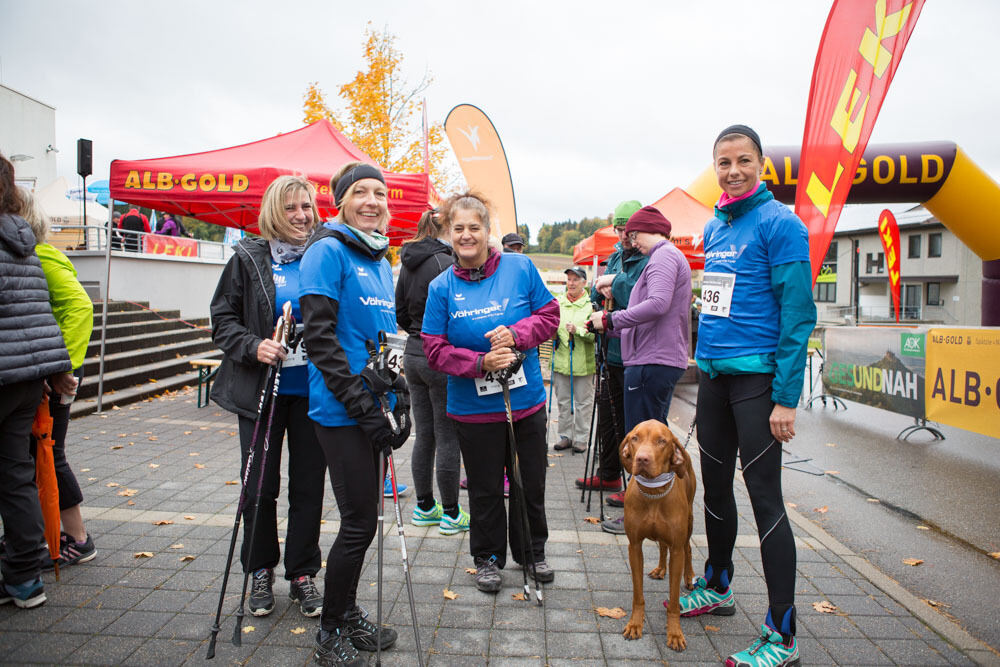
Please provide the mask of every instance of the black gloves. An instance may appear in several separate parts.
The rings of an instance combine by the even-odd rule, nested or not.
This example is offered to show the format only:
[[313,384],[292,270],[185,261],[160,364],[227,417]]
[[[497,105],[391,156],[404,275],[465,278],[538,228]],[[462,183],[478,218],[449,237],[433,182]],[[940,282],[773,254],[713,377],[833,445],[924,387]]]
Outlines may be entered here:
[[375,450],[379,452],[387,451],[399,446],[394,444],[395,440],[393,432],[388,420],[381,407],[367,391],[361,398],[352,405],[348,415],[355,420]]
[[[405,443],[411,433],[412,423],[409,413],[410,404],[408,387],[404,378],[397,374],[390,385],[381,375],[366,367],[360,375],[371,392],[366,392],[348,408],[348,416],[355,420],[376,451],[388,454],[390,450],[397,449]],[[372,396],[372,391],[385,398],[388,391],[394,392],[396,397],[396,405],[390,414],[393,420],[384,412],[381,402]]]

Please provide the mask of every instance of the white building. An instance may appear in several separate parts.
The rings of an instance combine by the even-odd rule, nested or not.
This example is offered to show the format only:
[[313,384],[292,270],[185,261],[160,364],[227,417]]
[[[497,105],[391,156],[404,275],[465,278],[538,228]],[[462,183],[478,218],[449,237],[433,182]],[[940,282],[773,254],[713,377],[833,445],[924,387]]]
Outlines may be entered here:
[[55,136],[55,108],[0,84],[0,152],[14,164],[17,184],[32,190],[47,185],[54,181],[57,174]]
[[[979,326],[981,321],[982,260],[925,209],[919,207],[897,216],[901,249],[900,322],[926,322],[960,326]],[[820,275],[814,287],[814,296],[820,322],[830,324],[854,323],[857,306],[861,322],[884,322],[894,319],[886,256],[877,228],[873,227],[835,232]],[[860,300],[855,297],[856,283],[859,287]]]

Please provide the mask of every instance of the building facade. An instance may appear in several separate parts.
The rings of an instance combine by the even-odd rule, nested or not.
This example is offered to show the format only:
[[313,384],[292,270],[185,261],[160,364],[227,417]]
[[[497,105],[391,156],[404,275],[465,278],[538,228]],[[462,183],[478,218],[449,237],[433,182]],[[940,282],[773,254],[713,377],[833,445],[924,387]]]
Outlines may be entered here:
[[55,108],[36,100],[10,88],[0,85],[0,151],[14,164],[17,183],[31,191],[54,182],[57,174],[55,136]]
[[[900,323],[924,322],[960,326],[979,326],[981,321],[982,277],[982,260],[925,209],[919,208],[899,217],[918,219],[913,222],[899,222],[901,252]],[[821,272],[813,289],[820,322],[831,324],[863,322],[886,322],[895,320],[885,253],[877,228],[877,227],[835,232]]]

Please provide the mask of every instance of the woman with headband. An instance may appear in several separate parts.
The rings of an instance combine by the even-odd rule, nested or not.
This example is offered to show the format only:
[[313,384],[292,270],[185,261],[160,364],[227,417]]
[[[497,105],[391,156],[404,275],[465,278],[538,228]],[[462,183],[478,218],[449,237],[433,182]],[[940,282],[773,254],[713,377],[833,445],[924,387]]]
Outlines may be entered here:
[[697,404],[697,422],[700,448],[708,554],[704,576],[697,579],[694,590],[680,599],[682,616],[735,614],[732,555],[737,531],[737,508],[733,490],[734,467],[739,456],[758,531],[769,605],[758,638],[746,649],[727,658],[727,666],[799,664],[794,602],[796,557],[794,539],[783,501],[781,487],[781,447],[795,436],[795,408],[800,394],[808,339],[815,325],[816,311],[813,299],[807,227],[786,207],[778,202],[759,179],[764,165],[760,139],[754,129],[736,124],[720,132],[713,146],[714,167],[723,193],[704,232],[705,265],[696,359],[701,372]]
[[[375,395],[368,388],[360,375],[369,358],[368,341],[378,342],[380,333],[396,332],[394,296],[391,268],[385,258],[390,240],[379,232],[389,221],[387,188],[382,173],[374,166],[353,161],[339,170],[330,181],[339,215],[319,228],[312,238],[302,262],[300,289],[305,341],[309,356],[310,416],[317,424],[316,433],[327,464],[341,519],[339,531],[327,557],[324,600],[314,659],[321,665],[366,665],[357,650],[376,651],[378,630],[355,601],[366,550],[376,534],[379,495],[382,491],[380,452],[397,445],[408,433],[394,435]],[[398,639],[395,629],[381,628],[381,649],[389,648]]]

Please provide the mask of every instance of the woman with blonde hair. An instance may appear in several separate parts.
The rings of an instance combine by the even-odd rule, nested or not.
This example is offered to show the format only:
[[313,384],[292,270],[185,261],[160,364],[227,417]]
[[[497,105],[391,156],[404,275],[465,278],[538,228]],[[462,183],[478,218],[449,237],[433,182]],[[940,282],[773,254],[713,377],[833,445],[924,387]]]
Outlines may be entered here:
[[[253,572],[249,608],[255,617],[270,614],[274,607],[273,580],[279,557],[276,504],[280,488],[281,441],[287,433],[288,461],[288,524],[284,554],[285,579],[290,581],[289,597],[300,605],[300,613],[314,618],[322,612],[322,597],[313,580],[322,565],[319,538],[324,488],[324,461],[310,416],[306,350],[300,346],[291,354],[270,338],[284,303],[290,300],[296,321],[301,322],[298,299],[300,262],[317,216],[313,184],[300,176],[284,175],[275,179],[263,194],[258,222],[261,238],[242,238],[223,272],[211,304],[213,340],[224,353],[217,380],[213,383],[212,397],[221,407],[238,414],[243,470],[251,447],[260,448],[265,436],[259,436],[260,443],[251,442],[261,393],[268,375],[268,366],[283,362],[269,443],[277,444],[266,458],[266,469],[252,471],[247,490],[246,506],[253,506],[258,475],[263,475],[256,532],[251,512],[245,512],[241,560],[245,571]],[[257,449],[253,460],[263,460]]]

